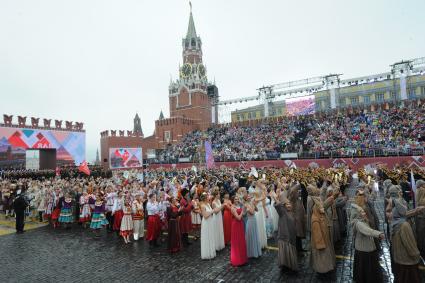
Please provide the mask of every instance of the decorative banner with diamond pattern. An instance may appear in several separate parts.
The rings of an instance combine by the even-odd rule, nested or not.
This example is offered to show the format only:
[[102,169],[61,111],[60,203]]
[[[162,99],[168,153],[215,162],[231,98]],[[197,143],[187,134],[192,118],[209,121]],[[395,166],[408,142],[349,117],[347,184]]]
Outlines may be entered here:
[[77,166],[85,160],[85,132],[62,131],[58,130],[48,130],[25,128],[0,127],[0,161],[9,161],[25,159],[25,153],[26,149],[35,149],[52,148],[56,149],[57,160],[72,162]]

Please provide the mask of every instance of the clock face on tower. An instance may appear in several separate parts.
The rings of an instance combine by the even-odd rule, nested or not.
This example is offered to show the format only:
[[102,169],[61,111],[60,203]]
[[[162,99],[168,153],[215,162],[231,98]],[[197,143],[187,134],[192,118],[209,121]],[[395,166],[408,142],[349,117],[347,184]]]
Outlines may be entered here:
[[203,64],[199,64],[197,69],[199,77],[201,78],[205,77],[206,73],[206,70]]
[[181,71],[182,77],[186,78],[189,77],[192,71],[192,67],[191,64],[187,63],[186,64],[185,63],[181,69]]

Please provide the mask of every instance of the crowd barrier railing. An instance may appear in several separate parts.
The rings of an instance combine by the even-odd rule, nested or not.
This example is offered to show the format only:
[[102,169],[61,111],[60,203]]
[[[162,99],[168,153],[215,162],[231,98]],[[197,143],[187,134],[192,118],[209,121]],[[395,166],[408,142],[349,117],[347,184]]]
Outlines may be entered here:
[[[327,151],[305,151],[298,153],[291,153],[292,158],[281,158],[281,154],[286,152],[269,152],[248,158],[240,155],[228,155],[214,156],[214,160],[217,162],[246,161],[279,160],[284,159],[323,159],[350,158],[373,157],[384,157],[407,156],[416,156],[425,155],[425,147],[419,147],[417,148],[407,148],[403,149],[391,148],[367,148],[353,149],[355,148]],[[200,163],[205,160],[198,154],[189,156],[167,157],[162,157],[155,159],[148,159],[147,164],[166,164],[189,163]]]

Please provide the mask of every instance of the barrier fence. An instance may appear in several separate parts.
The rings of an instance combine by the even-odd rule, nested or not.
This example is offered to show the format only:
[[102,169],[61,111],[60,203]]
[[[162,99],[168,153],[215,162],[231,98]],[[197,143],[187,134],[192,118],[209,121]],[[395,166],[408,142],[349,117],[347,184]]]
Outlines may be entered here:
[[[333,151],[307,152],[287,152],[283,153],[275,151],[258,154],[242,156],[233,154],[218,156],[214,156],[215,162],[230,162],[253,161],[285,160],[314,159],[325,159],[348,158],[379,157],[415,156],[421,156],[425,155],[425,150],[424,146],[419,148],[400,149],[386,148],[351,149],[344,149]],[[147,164],[168,164],[191,163],[201,163],[206,158],[198,154],[191,156],[181,156],[177,157],[173,156],[163,156],[159,158],[151,159],[147,159]]]

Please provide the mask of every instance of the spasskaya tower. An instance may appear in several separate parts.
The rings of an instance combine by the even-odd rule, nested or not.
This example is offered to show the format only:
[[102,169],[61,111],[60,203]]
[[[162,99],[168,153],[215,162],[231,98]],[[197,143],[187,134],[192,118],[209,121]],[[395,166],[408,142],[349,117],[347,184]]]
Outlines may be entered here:
[[172,81],[169,86],[169,95],[170,117],[183,117],[193,120],[200,130],[205,130],[213,123],[217,122],[217,112],[213,105],[214,99],[217,99],[218,94],[213,90],[214,86],[208,81],[206,67],[203,61],[202,44],[201,38],[197,35],[191,7],[188,27],[186,35],[182,42],[182,50],[183,63],[179,69],[179,77],[176,81]]
[[164,117],[162,110],[155,124],[155,130],[152,136],[143,136],[140,126],[140,131],[127,131],[127,136],[124,136],[124,131],[119,131],[119,136],[116,135],[116,131],[112,131],[110,136],[108,130],[101,133],[101,148],[102,164],[105,168],[109,168],[109,152],[111,148],[122,148],[126,147],[137,148],[143,148],[143,158],[155,158],[158,149],[164,149],[173,144],[179,143],[185,135],[195,130],[199,130],[203,131],[209,128],[213,124],[218,122],[217,101],[218,103],[218,90],[216,86],[207,80],[207,69],[203,62],[202,43],[201,39],[196,32],[191,6],[187,32],[182,41],[182,57],[183,61],[179,70],[179,75],[177,80],[170,82],[169,89],[169,104],[170,110],[169,117]]

